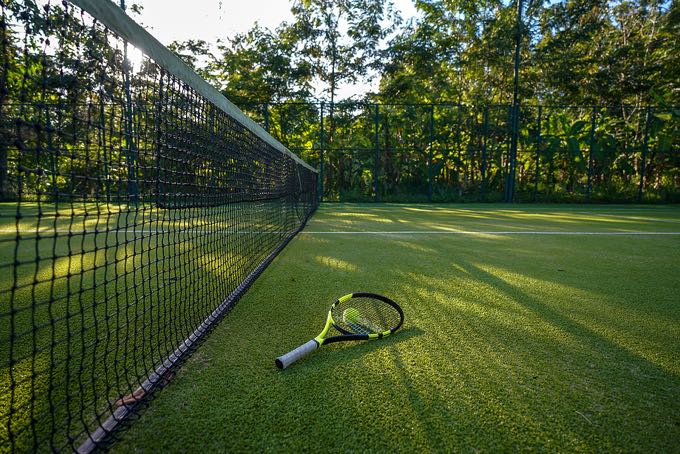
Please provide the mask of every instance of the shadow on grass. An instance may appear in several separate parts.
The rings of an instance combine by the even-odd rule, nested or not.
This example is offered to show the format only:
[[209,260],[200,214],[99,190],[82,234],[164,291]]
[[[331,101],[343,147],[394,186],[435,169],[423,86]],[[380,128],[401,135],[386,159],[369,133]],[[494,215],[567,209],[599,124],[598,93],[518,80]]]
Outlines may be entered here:
[[[336,275],[334,285],[346,286],[359,279],[401,301],[407,316],[428,336],[415,336],[406,348],[387,349],[391,364],[381,368],[392,371],[391,396],[418,429],[428,448],[464,446],[493,448],[494,441],[507,448],[618,450],[634,445],[646,450],[669,450],[680,431],[677,402],[680,398],[680,379],[669,359],[679,347],[671,332],[655,332],[664,313],[668,320],[678,319],[662,298],[641,310],[629,293],[620,291],[635,278],[642,289],[659,276],[657,271],[643,274],[636,268],[621,267],[621,277],[603,274],[620,264],[621,257],[655,253],[639,249],[639,240],[559,239],[538,241],[489,237],[468,240],[412,240],[403,237],[357,240],[353,248],[324,245],[324,256],[352,265],[354,271]],[[367,353],[368,346],[342,352],[342,360],[333,359],[337,352],[329,352],[313,364],[331,374]],[[342,405],[361,413],[362,407],[345,396]],[[653,288],[673,288],[672,278],[666,277]],[[300,375],[311,372],[312,362],[297,370]],[[318,392],[325,396],[331,389],[320,388]],[[669,261],[668,253],[660,259],[659,264]],[[553,260],[554,249],[562,254]],[[367,254],[356,252],[365,246]],[[351,386],[359,386],[351,377]]]
[[[302,361],[293,365],[280,373],[290,373],[291,369],[294,369],[302,371],[308,367],[322,368],[327,367],[333,368],[343,363],[349,363],[358,359],[375,350],[382,349],[387,349],[400,343],[425,334],[421,328],[413,326],[406,326],[389,336],[379,340],[363,341],[356,341],[340,342],[326,346],[322,346],[319,350]],[[331,355],[335,356],[335,358],[325,358]]]
[[[549,418],[560,418],[561,432],[553,434],[558,443],[554,447],[572,446],[621,448],[636,441],[647,448],[669,449],[672,445],[673,433],[678,434],[680,423],[676,403],[680,397],[680,383],[678,375],[605,335],[584,319],[541,300],[523,290],[521,286],[484,269],[485,263],[484,256],[477,256],[474,262],[458,255],[452,260],[460,270],[499,297],[502,301],[487,301],[479,311],[466,310],[464,299],[458,307],[437,307],[438,315],[429,328],[438,337],[435,349],[428,352],[431,357],[448,355],[451,362],[471,374],[467,379],[478,384],[480,380],[492,383],[504,377],[529,383],[511,383],[510,387],[491,393],[472,392],[479,407],[484,407],[496,422],[485,431],[518,447],[526,444],[504,419],[509,413],[532,430],[542,427]],[[449,276],[420,275],[421,279],[416,279],[412,270],[398,267],[394,271],[401,282],[409,280],[404,292],[425,294],[436,291],[443,295],[456,294]],[[401,354],[394,354],[394,365],[400,373],[401,384],[414,408],[422,408],[424,400],[438,406],[433,389],[428,389],[426,394],[417,393]],[[595,301],[609,295],[599,295],[583,281],[580,286],[553,277],[553,282],[573,291],[592,294]],[[529,395],[544,391],[555,400],[532,403],[518,393],[527,391],[521,387],[527,387]],[[444,433],[433,429],[437,425],[424,425],[432,446],[440,446]],[[446,350],[456,343],[465,346],[470,354],[460,355]],[[475,333],[486,345],[475,345],[460,332]],[[505,243],[503,249],[509,257],[517,257],[523,253]],[[527,273],[524,278],[543,280],[546,275]],[[540,378],[545,382],[537,386],[530,382]],[[630,412],[639,414],[634,422],[629,419]],[[531,322],[533,326],[522,325],[521,318]],[[671,344],[662,347],[671,350],[678,347]],[[430,415],[421,411],[420,416],[426,420]],[[629,431],[628,437],[622,437],[620,431]],[[447,327],[454,319],[457,327]],[[498,413],[498,406],[507,410]],[[507,411],[515,406],[517,411]]]

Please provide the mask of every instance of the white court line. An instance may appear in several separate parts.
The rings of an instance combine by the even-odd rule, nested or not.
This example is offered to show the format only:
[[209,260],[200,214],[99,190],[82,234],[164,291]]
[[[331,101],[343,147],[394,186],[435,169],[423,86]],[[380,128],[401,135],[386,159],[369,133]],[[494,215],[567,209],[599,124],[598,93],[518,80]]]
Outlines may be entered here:
[[336,234],[345,235],[609,235],[613,236],[636,235],[680,235],[680,232],[663,232],[651,231],[647,232],[641,231],[619,232],[568,231],[324,231],[306,231],[302,230],[301,234],[332,235]]
[[[422,206],[403,204],[380,204],[374,205],[369,203],[356,205],[349,203],[347,208],[356,211],[361,209],[374,207],[381,210],[386,209],[408,209],[412,208],[424,210],[454,211],[475,212],[505,212],[510,211],[530,214],[533,212],[553,212],[557,213],[564,212],[572,213],[577,212],[582,212],[592,214],[606,213],[611,211],[652,213],[659,212],[676,212],[680,211],[680,204],[676,206],[661,206],[659,207],[645,206],[632,207],[634,206],[612,207],[593,206],[591,210],[582,206],[562,207],[546,207],[526,205],[508,206],[499,207],[498,205],[489,207],[481,206],[470,207],[458,206],[434,205],[422,204]],[[337,212],[334,202],[328,202],[319,206],[319,210]],[[343,203],[338,203],[338,205],[343,205]]]

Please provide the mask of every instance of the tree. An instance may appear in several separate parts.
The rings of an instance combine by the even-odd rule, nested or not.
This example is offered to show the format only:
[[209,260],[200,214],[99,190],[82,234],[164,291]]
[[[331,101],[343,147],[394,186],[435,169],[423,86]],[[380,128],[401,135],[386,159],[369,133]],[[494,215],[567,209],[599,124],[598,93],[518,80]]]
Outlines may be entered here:
[[295,27],[299,32],[303,54],[312,61],[313,76],[324,84],[323,94],[327,96],[331,104],[335,101],[339,85],[346,82],[352,83],[369,75],[371,70],[380,67],[381,46],[382,42],[400,22],[400,17],[390,0],[298,0],[293,4],[292,11],[296,19]]
[[207,67],[211,77],[217,80],[220,88],[228,98],[238,104],[255,103],[268,103],[295,100],[308,99],[311,94],[311,74],[309,65],[298,57],[297,50],[298,46],[296,32],[289,24],[282,24],[274,33],[257,25],[245,34],[239,34],[218,45],[219,56],[211,60]]

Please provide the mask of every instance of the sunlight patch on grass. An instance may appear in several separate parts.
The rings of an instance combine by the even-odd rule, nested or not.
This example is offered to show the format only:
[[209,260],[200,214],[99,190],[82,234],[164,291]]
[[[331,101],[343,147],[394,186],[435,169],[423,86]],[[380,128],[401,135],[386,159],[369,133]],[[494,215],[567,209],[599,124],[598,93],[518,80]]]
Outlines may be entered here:
[[325,256],[316,256],[315,259],[318,263],[324,266],[329,268],[354,272],[357,271],[357,267],[353,264],[347,261],[331,257]]

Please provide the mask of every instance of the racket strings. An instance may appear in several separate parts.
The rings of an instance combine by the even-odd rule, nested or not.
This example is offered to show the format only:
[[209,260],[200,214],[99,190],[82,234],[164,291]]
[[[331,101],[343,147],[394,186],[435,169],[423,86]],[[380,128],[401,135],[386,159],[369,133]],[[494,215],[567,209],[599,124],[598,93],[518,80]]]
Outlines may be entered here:
[[337,305],[333,310],[332,315],[333,319],[338,326],[349,332],[360,334],[375,334],[385,332],[397,327],[401,319],[399,312],[392,306],[382,301],[371,298],[359,297],[350,299]]

